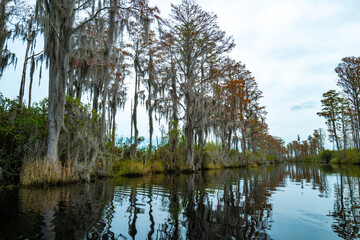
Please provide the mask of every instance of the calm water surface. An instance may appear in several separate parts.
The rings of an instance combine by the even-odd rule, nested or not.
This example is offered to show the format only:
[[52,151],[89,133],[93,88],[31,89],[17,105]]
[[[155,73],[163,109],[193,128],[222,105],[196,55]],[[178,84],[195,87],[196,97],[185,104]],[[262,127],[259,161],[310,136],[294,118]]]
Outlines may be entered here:
[[210,171],[189,175],[157,175],[153,177],[109,180],[98,181],[93,183],[42,189],[26,189],[0,190],[0,239],[343,239],[360,239],[360,200],[359,196],[360,180],[360,168],[355,166],[338,168],[327,166],[303,165],[285,165],[266,166],[255,169],[245,169]]

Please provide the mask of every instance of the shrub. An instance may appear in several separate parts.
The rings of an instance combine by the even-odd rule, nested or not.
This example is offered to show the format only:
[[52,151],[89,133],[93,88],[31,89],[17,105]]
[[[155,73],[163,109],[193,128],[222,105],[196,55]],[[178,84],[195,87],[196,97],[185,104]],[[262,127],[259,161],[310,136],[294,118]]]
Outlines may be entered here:
[[341,162],[342,163],[350,164],[354,164],[359,163],[359,153],[357,149],[353,148],[354,149],[350,149],[346,151],[346,155],[345,159],[342,159]]
[[20,103],[16,100],[11,100],[0,95],[0,166],[3,170],[3,176],[5,180],[14,182],[18,181],[21,169],[24,162],[29,159],[35,159],[45,155],[46,149],[46,141],[48,133],[47,102],[48,101],[44,100],[38,104],[34,103],[33,107],[28,108]]
[[330,160],[330,164],[339,164],[339,159],[335,158],[333,158]]
[[264,162],[264,158],[266,158],[259,152],[252,152],[248,151],[246,154],[246,156],[247,164],[256,163],[262,163]]
[[333,156],[333,151],[329,150],[325,150],[320,152],[318,157],[320,161],[324,161],[326,163],[330,163],[331,160]]
[[222,165],[224,164],[225,154],[221,147],[222,146],[217,145],[214,143],[209,143],[205,145],[203,149],[203,158],[204,162],[203,164],[205,168],[211,168],[210,165],[214,165],[212,166],[218,165]]

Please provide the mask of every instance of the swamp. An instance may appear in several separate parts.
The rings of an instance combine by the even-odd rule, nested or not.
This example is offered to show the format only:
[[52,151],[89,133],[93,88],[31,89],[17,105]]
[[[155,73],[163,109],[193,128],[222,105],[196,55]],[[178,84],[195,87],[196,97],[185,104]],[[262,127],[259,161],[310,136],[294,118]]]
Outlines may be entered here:
[[119,178],[100,180],[93,182],[43,188],[17,188],[0,190],[0,239],[356,239],[360,237],[360,200],[359,196],[360,178],[360,170],[359,166],[343,167],[328,165],[300,164],[280,164],[250,168],[213,170],[187,174],[171,175],[164,174],[135,178]]
[[156,0],[0,0],[0,240],[6,239],[360,239],[360,57],[351,55],[360,53],[359,10],[352,1],[245,1],[185,0],[171,1]]

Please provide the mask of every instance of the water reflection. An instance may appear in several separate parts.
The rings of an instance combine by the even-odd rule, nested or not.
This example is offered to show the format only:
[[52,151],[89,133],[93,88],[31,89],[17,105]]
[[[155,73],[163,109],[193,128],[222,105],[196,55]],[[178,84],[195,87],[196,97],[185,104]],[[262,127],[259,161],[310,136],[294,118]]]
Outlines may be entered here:
[[[360,188],[359,168],[333,168],[329,166],[301,165],[266,166],[255,169],[246,169],[211,171],[188,175],[160,175],[144,178],[126,178],[93,183],[43,189],[27,189],[1,190],[0,195],[0,239],[273,239],[287,239],[287,232],[305,239],[307,235],[318,239],[335,238],[354,239],[359,238],[360,204],[359,188]],[[297,202],[295,193],[306,197],[307,202],[301,205]],[[329,203],[329,208],[315,204],[321,199],[321,203]],[[308,223],[315,222],[312,226],[304,224],[304,218]],[[321,213],[318,208],[326,208]],[[287,203],[293,200],[293,204]]]
[[[223,184],[221,191],[216,191],[215,195],[208,195],[202,178],[197,179],[193,176],[188,176],[186,180],[187,186],[187,192],[185,200],[185,213],[187,225],[187,230],[186,239],[229,239],[233,238],[240,239],[265,239],[269,238],[265,232],[266,229],[270,228],[271,210],[271,206],[264,195],[265,191],[266,181],[262,181],[264,175],[255,175],[249,178],[244,171],[244,179],[235,184],[231,181],[232,177],[228,172],[223,173],[224,179],[219,179]],[[195,188],[195,182],[200,183],[200,187]]]
[[72,186],[57,187],[42,189],[29,189],[13,190],[0,193],[0,239],[97,239],[101,238],[106,239],[114,234],[109,230],[111,223],[111,219],[114,215],[112,204],[113,188],[105,182],[99,182],[92,184],[80,184]]
[[341,173],[336,176],[335,192],[335,196],[334,211],[330,214],[334,219],[334,223],[332,226],[333,230],[341,237],[347,239],[356,239],[360,238],[359,227],[360,229],[360,195],[359,197],[360,179],[358,174],[356,177],[349,175],[351,174],[348,169],[342,168],[338,171]]

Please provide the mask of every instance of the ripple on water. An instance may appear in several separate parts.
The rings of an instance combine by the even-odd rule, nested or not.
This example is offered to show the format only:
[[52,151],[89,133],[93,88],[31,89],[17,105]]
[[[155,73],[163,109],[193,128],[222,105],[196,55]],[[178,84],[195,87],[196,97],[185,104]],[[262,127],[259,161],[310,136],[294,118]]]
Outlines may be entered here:
[[[359,234],[349,231],[357,231],[356,221],[360,222],[359,176],[346,176],[344,172],[341,179],[338,170],[327,168],[325,173],[320,167],[311,165],[293,165],[289,164],[253,169],[239,169],[216,171],[209,171],[196,174],[172,176],[166,175],[157,175],[147,178],[129,178],[100,181],[94,183],[42,189],[18,189],[11,191],[0,192],[0,239],[50,239],[54,236],[60,239],[123,239],[172,239],[287,239],[334,239],[338,238],[351,239],[351,234]],[[347,231],[341,228],[345,222]]]

